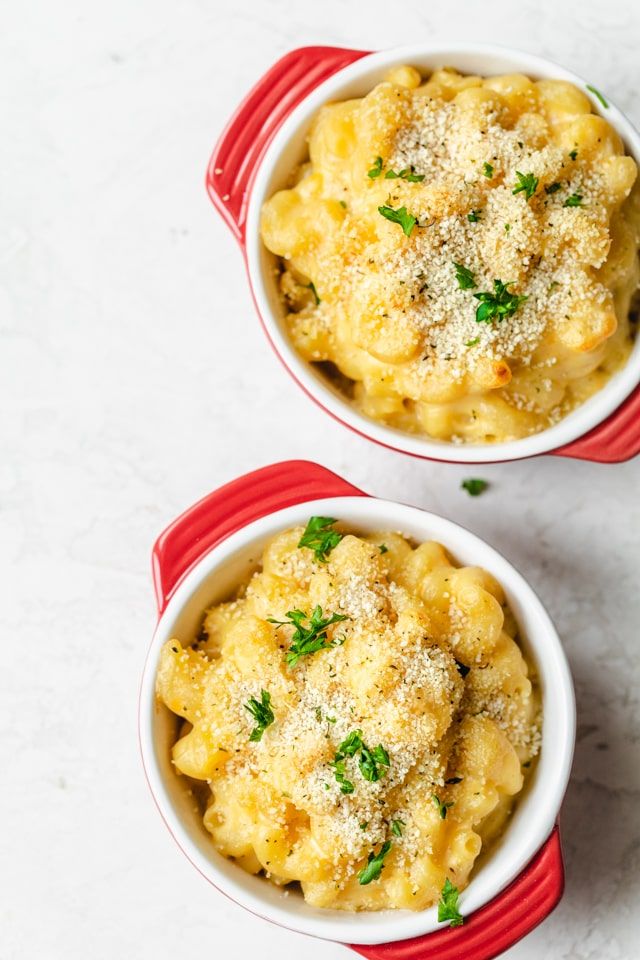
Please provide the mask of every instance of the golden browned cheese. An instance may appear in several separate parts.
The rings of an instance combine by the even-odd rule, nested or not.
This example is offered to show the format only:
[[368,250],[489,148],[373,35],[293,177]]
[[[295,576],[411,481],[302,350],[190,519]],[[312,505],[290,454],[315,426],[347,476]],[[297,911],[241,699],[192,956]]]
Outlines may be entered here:
[[[481,78],[442,68],[424,80],[413,67],[396,68],[364,98],[328,104],[319,111],[309,135],[309,158],[292,175],[291,188],[278,191],[262,208],[262,238],[281,264],[280,284],[293,346],[310,362],[329,362],[348,382],[351,401],[366,415],[402,430],[453,442],[492,443],[530,436],[556,423],[601,388],[626,361],[631,350],[630,303],[639,283],[640,203],[636,164],[607,120],[592,113],[589,99],[568,81],[533,81],[522,75]],[[477,322],[478,293],[498,297],[496,282],[506,285],[501,302],[516,297],[516,307]],[[459,286],[456,264],[470,272],[468,284]]]
[[[537,684],[517,639],[517,627],[497,581],[481,568],[457,566],[437,542],[414,546],[399,533],[346,534],[323,563],[309,549],[298,546],[304,527],[279,533],[265,547],[261,567],[231,602],[217,604],[206,612],[200,637],[173,638],[162,650],[157,679],[157,697],[184,721],[172,753],[176,772],[207,783],[203,819],[217,850],[253,874],[261,871],[277,885],[299,882],[306,901],[315,906],[348,910],[422,909],[437,901],[446,878],[463,889],[485,840],[488,847],[504,830],[513,803],[540,743],[540,712]],[[290,611],[327,618],[342,617],[326,628],[322,647],[290,663],[295,640]],[[359,882],[370,855],[378,854],[386,841],[392,843],[379,876],[366,885]],[[258,739],[250,737],[258,722],[246,705],[262,701],[266,693],[272,718]],[[351,734],[363,745],[351,754],[342,747]],[[365,762],[367,750],[378,757],[373,780]]]

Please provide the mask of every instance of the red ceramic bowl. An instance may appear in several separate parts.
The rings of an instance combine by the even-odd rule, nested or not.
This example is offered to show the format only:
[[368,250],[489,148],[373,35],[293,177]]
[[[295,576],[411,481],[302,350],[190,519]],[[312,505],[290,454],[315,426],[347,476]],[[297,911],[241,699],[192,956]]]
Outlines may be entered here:
[[601,390],[557,424],[533,436],[498,444],[482,445],[460,445],[409,434],[365,417],[297,354],[287,335],[273,271],[274,258],[264,249],[259,236],[259,216],[263,201],[284,184],[290,171],[301,158],[310,121],[323,101],[361,96],[382,79],[391,66],[408,62],[427,70],[446,63],[466,72],[490,74],[520,72],[535,77],[552,77],[569,80],[585,91],[622,137],[630,154],[640,163],[640,135],[611,102],[605,110],[588,91],[585,81],[556,64],[524,52],[484,44],[424,45],[369,54],[365,51],[313,46],[295,50],[283,57],[261,78],[236,111],[215,148],[208,167],[206,185],[211,199],[238,241],[244,255],[253,296],[265,332],[283,364],[306,393],[336,419],[367,438],[391,448],[422,458],[452,462],[477,463],[513,460],[546,453],[608,463],[629,459],[640,451],[640,339],[626,365]]
[[[186,511],[160,535],[153,552],[153,572],[159,619],[145,667],[140,696],[139,727],[142,756],[147,779],[160,813],[177,843],[203,876],[223,893],[252,912],[290,929],[347,944],[369,960],[491,960],[529,932],[551,912],[562,895],[564,877],[557,818],[570,770],[575,731],[575,709],[570,674],[557,634],[538,598],[517,571],[493,549],[456,524],[416,508],[371,497],[317,464],[300,461],[272,465],[230,482]],[[363,529],[400,529],[419,540],[438,539],[461,563],[479,564],[492,573],[502,585],[537,668],[542,692],[544,718],[541,757],[499,844],[476,871],[460,899],[466,923],[455,929],[438,925],[435,907],[425,911],[348,912],[313,908],[294,892],[289,896],[263,878],[251,876],[216,851],[193,804],[185,778],[176,776],[169,755],[177,730],[175,717],[155,699],[155,677],[160,648],[172,636],[190,636],[197,630],[202,610],[213,601],[225,599],[243,578],[267,538],[312,514],[330,512]]]

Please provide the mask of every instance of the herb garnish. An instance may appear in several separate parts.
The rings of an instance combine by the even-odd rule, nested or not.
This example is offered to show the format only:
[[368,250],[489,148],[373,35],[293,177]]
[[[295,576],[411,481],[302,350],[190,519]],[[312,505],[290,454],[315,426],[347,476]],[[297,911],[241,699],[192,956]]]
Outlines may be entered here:
[[587,84],[586,89],[593,93],[600,102],[605,109],[609,109],[609,104],[605,98],[594,86]]
[[480,216],[481,210],[472,210],[467,216],[468,221],[474,223],[472,222],[477,222],[480,220]]
[[476,311],[476,322],[493,322],[496,318],[500,322],[503,318],[512,316],[521,304],[528,299],[528,295],[519,295],[509,292],[508,288],[514,281],[504,283],[498,279],[494,281],[494,293],[486,292],[479,293],[472,295],[481,302]]
[[518,184],[512,189],[512,194],[515,195],[524,191],[527,201],[534,195],[537,189],[539,180],[532,172],[524,174],[516,170],[516,175],[518,179]]
[[381,155],[375,158],[373,167],[368,171],[367,176],[371,179],[376,179],[382,174],[383,161]]
[[412,167],[408,168],[405,168],[398,172],[390,169],[385,173],[385,179],[401,179],[410,182],[421,182],[425,179],[425,175],[419,175],[415,174]]
[[487,179],[492,179],[494,172],[494,166],[486,161],[483,165],[483,174]]
[[394,835],[398,837],[402,837],[403,833],[402,827],[406,824],[400,819],[394,819],[391,823],[391,831]]
[[384,543],[380,545],[379,546],[379,550],[380,554],[384,554],[387,553],[389,548]]
[[464,479],[461,484],[461,488],[466,490],[470,496],[478,496],[484,492],[489,486],[488,481],[478,478]]
[[571,159],[575,161],[577,157],[578,153],[577,149],[574,148],[574,149],[570,151],[568,155]]
[[316,560],[322,563],[326,562],[329,554],[343,538],[343,534],[329,528],[338,521],[334,518],[317,516],[313,516],[309,520],[302,536],[297,545],[299,549],[305,547],[314,551]]
[[437,808],[441,819],[446,819],[448,809],[454,805],[454,802],[442,802],[439,797],[435,794],[432,795],[432,800]]
[[456,279],[458,282],[459,289],[465,290],[474,288],[477,286],[474,273],[460,263],[453,261],[453,264],[456,270]]
[[384,865],[384,860],[390,850],[392,845],[391,841],[387,840],[382,845],[377,855],[373,851],[369,853],[367,864],[358,874],[358,880],[360,885],[366,885],[379,878]]
[[316,306],[320,304],[321,300],[318,294],[314,282],[310,282],[306,285],[311,291],[314,297]]
[[480,340],[479,336],[474,338],[465,342],[465,346],[468,347],[472,347],[478,344]]
[[563,207],[578,207],[582,205],[583,196],[579,194],[575,193],[567,198],[563,203]]
[[554,182],[544,187],[545,192],[547,195],[551,195],[561,189],[561,184],[558,182]]
[[399,224],[407,237],[410,237],[414,227],[417,223],[417,219],[413,215],[409,214],[405,206],[395,209],[388,205],[378,206],[378,212],[389,221]]
[[[359,753],[359,768],[363,777],[370,782],[376,782],[380,780],[383,774],[379,767],[390,767],[390,758],[385,748],[380,744],[371,751],[362,741],[362,731],[358,729],[351,732],[339,746],[332,763],[335,773],[336,780],[340,783],[342,792],[347,793],[353,792],[353,784],[346,779],[346,769],[345,760],[354,756]],[[346,790],[344,784],[348,785]]]
[[[289,667],[294,668],[302,656],[308,655],[323,650],[343,645],[345,637],[330,641],[327,637],[327,629],[330,625],[348,619],[346,615],[334,614],[327,618],[323,618],[321,605],[317,605],[309,618],[302,610],[287,611],[287,620],[279,621],[273,618],[267,618],[268,622],[278,626],[291,625],[295,627],[291,640],[291,644],[285,655],[285,661]],[[304,627],[303,620],[308,620],[308,625]]]
[[441,898],[438,904],[438,922],[442,922],[449,921],[451,927],[455,927],[460,926],[464,923],[464,919],[458,909],[458,902],[459,892],[457,887],[452,884],[447,877],[441,892]]
[[252,742],[259,742],[262,738],[265,729],[273,723],[275,719],[274,713],[270,706],[271,700],[270,694],[263,689],[261,692],[261,700],[259,701],[253,697],[249,699],[248,703],[244,704],[245,709],[251,714],[256,722],[256,726],[251,733],[249,739]]

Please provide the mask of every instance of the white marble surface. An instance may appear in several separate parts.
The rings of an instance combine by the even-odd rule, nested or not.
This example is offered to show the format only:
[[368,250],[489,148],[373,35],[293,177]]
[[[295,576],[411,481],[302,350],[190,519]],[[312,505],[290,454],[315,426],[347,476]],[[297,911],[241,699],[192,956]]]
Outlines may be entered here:
[[135,723],[137,684],[154,617],[149,571],[149,546],[166,523],[196,498],[243,471],[286,457],[313,457],[375,493],[424,505],[466,525],[498,547],[526,573],[552,612],[566,644],[577,684],[580,734],[563,823],[569,878],[564,901],[548,921],[509,953],[510,960],[635,960],[639,955],[640,784],[638,694],[638,462],[609,468],[551,458],[484,468],[493,488],[476,501],[458,489],[465,468],[417,462],[374,447],[347,432],[316,409],[283,373],[260,333],[248,294],[239,252],[204,195],[203,172],[213,141],[239,98],[280,53],[303,43],[322,42],[373,48],[426,38],[457,37],[507,42],[556,58],[588,77],[640,122],[636,90],[640,8],[624,0],[498,1],[431,4],[407,0],[218,3],[201,0],[132,0],[5,3],[0,50],[2,152],[0,156],[0,380],[3,396],[0,508],[3,602],[0,608],[4,656],[0,674],[2,785],[0,792],[0,960],[189,957],[347,959],[344,947],[304,939],[256,920],[215,893],[191,868],[164,831],[143,782],[137,750]]

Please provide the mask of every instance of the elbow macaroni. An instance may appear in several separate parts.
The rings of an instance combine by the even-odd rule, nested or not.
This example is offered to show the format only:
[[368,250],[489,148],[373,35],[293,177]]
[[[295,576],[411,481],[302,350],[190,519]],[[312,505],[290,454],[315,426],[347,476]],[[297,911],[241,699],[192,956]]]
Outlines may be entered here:
[[[323,364],[335,383],[364,414],[400,429],[454,442],[488,443],[512,440],[543,431],[590,397],[626,362],[631,348],[630,303],[639,282],[640,192],[635,185],[637,169],[611,125],[591,111],[589,99],[569,82],[550,80],[533,81],[521,75],[480,78],[442,68],[425,81],[414,68],[407,66],[395,69],[364,98],[328,104],[318,113],[309,136],[309,159],[294,173],[291,187],[278,192],[263,205],[262,234],[266,247],[280,258],[280,286],[292,344],[307,361]],[[523,299],[516,311],[489,322],[476,322],[477,293],[494,293],[497,280]],[[379,213],[381,208],[403,211],[416,220],[410,231]],[[455,263],[470,269],[476,286],[461,289],[455,280]],[[526,174],[535,190],[516,189]]]
[[[345,534],[324,564],[299,545],[302,527],[277,534],[265,548],[260,569],[232,602],[217,604],[206,612],[201,633],[184,647],[176,638],[163,647],[157,677],[157,697],[184,721],[172,755],[177,773],[209,784],[203,804],[204,823],[218,851],[252,874],[262,872],[277,885],[298,882],[311,905],[349,910],[396,908],[422,909],[436,902],[445,878],[464,888],[483,843],[489,844],[505,827],[513,799],[523,786],[523,764],[531,761],[539,747],[539,697],[499,583],[481,568],[456,566],[437,542],[414,547],[400,533],[360,536]],[[289,667],[286,657],[294,642],[291,626],[270,622],[287,620],[289,610],[310,613],[319,606],[325,618],[337,612],[343,618],[326,628],[325,645]],[[273,717],[258,740],[250,740],[253,722],[245,704],[268,691]],[[368,860],[387,840],[392,842],[380,876],[365,885],[358,880]],[[378,757],[377,780],[366,773],[365,750]],[[361,739],[361,753],[342,750],[354,731]]]

